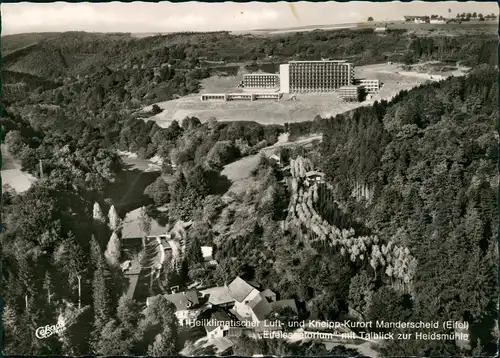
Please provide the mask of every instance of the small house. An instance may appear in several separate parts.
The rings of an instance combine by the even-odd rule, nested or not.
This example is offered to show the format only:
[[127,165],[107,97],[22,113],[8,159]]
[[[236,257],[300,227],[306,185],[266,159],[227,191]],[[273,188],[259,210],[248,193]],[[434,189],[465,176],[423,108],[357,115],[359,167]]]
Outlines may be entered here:
[[208,338],[212,340],[213,339],[227,336],[227,334],[230,328],[232,319],[224,310],[217,309],[211,312],[209,317],[204,327]]
[[[206,304],[206,299],[203,299],[195,289],[191,291],[168,294],[164,296],[167,300],[174,304],[176,309],[175,314],[181,326],[185,326],[190,325],[196,320],[200,313],[207,308]],[[149,305],[149,297],[148,299],[145,305]]]
[[213,247],[211,246],[202,246],[201,249],[203,258],[205,263],[209,266],[216,266],[219,264],[218,263],[213,257]]
[[273,310],[271,305],[264,295],[261,293],[255,297],[247,304],[250,309],[251,317],[254,322],[259,322],[264,321]]
[[324,180],[324,173],[323,173],[316,171],[309,171],[305,173],[306,179],[306,180],[310,182],[320,182]]
[[281,164],[281,160],[280,156],[279,156],[276,154],[271,154],[273,155],[269,156],[270,157],[268,158],[273,160],[279,165]]
[[229,308],[234,306],[235,300],[231,295],[228,286],[221,286],[217,287],[213,287],[201,290],[200,291],[203,297],[207,297],[209,306],[210,305],[213,307],[218,307]]
[[218,355],[221,355],[226,353],[230,351],[230,349],[234,346],[234,342],[229,339],[230,338],[224,337],[220,337],[213,339],[211,342],[215,348]]

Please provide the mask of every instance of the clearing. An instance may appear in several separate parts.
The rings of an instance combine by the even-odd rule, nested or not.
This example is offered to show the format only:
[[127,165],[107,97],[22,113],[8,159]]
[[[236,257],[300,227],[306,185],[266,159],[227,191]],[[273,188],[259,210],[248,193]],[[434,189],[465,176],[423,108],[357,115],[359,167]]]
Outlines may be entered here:
[[30,174],[22,171],[20,165],[14,160],[10,154],[6,145],[2,143],[1,148],[2,158],[1,179],[2,185],[8,185],[12,187],[16,192],[20,193],[25,191],[29,189],[33,183],[38,179]]
[[[383,85],[379,93],[374,95],[371,99],[360,103],[347,103],[340,99],[335,93],[321,94],[300,94],[296,96],[296,100],[290,100],[290,95],[284,94],[280,101],[270,100],[218,102],[200,102],[200,93],[219,93],[239,92],[236,87],[241,80],[241,73],[237,76],[223,77],[215,76],[202,81],[202,88],[199,94],[194,94],[170,101],[156,103],[164,111],[154,116],[147,120],[154,120],[160,127],[168,127],[173,120],[180,121],[188,116],[195,116],[203,122],[214,116],[219,121],[255,121],[262,124],[278,124],[307,121],[313,120],[316,116],[329,117],[363,106],[370,105],[376,100],[384,99],[389,100],[402,90],[408,90],[428,80],[437,80],[452,75],[456,76],[464,73],[466,69],[449,66],[451,71],[445,72],[430,69],[430,73],[422,73],[415,71],[405,71],[403,65],[382,63],[374,65],[360,66],[355,68],[357,78],[379,79]],[[149,106],[143,109],[147,111]]]
[[229,193],[241,193],[245,191],[253,181],[251,174],[253,170],[257,167],[261,155],[264,154],[268,156],[272,155],[278,148],[287,146],[300,145],[306,145],[316,140],[321,140],[323,135],[311,135],[292,142],[279,141],[273,145],[262,149],[256,154],[244,157],[236,161],[225,166],[221,173],[223,175],[227,177],[232,183],[232,184],[225,196],[232,195]]
[[162,159],[156,156],[152,158],[148,159],[143,159],[139,158],[137,154],[135,153],[123,151],[117,151],[125,165],[129,166],[128,170],[134,170],[136,169],[145,172],[156,172],[161,171]]

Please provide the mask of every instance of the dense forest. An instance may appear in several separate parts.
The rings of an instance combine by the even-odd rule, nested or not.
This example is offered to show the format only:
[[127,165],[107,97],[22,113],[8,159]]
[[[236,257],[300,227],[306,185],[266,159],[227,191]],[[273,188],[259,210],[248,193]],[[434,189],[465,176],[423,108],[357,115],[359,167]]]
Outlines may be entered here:
[[[57,84],[58,88],[37,84],[29,96],[14,95],[4,101],[1,119],[3,140],[22,168],[41,179],[21,195],[6,187],[2,191],[1,277],[4,306],[5,354],[175,355],[190,344],[181,341],[172,305],[159,295],[144,311],[141,304],[124,296],[125,281],[113,258],[120,233],[120,217],[131,208],[124,203],[132,196],[138,196],[152,217],[172,223],[179,219],[193,220],[185,262],[180,269],[163,271],[158,289],[197,280],[221,285],[238,275],[256,282],[300,303],[302,318],[344,319],[356,311],[366,320],[408,321],[463,320],[471,323],[471,348],[459,348],[453,341],[390,341],[378,348],[383,356],[450,356],[493,353],[498,336],[496,275],[498,267],[497,232],[498,93],[497,74],[489,47],[498,45],[487,37],[415,39],[397,31],[382,38],[365,29],[354,36],[348,31],[302,33],[271,38],[249,37],[242,41],[230,33],[178,34],[137,40],[126,35],[52,34],[42,40],[48,43],[23,53],[6,64],[9,71],[39,76]],[[408,61],[438,58],[462,62],[471,51],[480,55],[470,60],[479,65],[467,77],[454,78],[402,92],[389,102],[384,101],[331,118],[317,118],[308,123],[265,126],[251,122],[202,122],[190,117],[164,128],[139,118],[136,110],[148,103],[197,91],[200,79],[213,74],[200,57],[235,62],[273,58],[362,56],[367,61],[386,61],[384,52],[412,53]],[[331,226],[353,231],[354,237],[376,236],[381,243],[405,247],[418,262],[411,282],[399,286],[384,266],[372,264],[359,250],[350,260],[338,247],[306,239],[303,231],[296,228],[282,229],[291,198],[286,176],[275,161],[262,157],[245,192],[224,197],[231,183],[220,173],[225,165],[276,142],[279,135],[287,130],[292,135],[322,132],[323,142],[308,148],[286,148],[280,153],[283,160],[305,157],[327,176],[316,208]],[[329,352],[323,344],[298,345],[241,339],[234,354],[310,355],[356,354],[339,346]],[[140,158],[160,157],[163,161],[162,173],[150,176],[143,185],[133,182],[117,196],[113,189],[127,181],[128,169],[116,151],[136,152]],[[35,339],[36,327],[60,320],[70,327],[60,338]],[[203,266],[200,245],[213,245],[219,265],[214,269]],[[66,66],[58,67],[59,56],[66,56]],[[167,213],[155,213],[156,207],[168,207]],[[43,73],[29,73],[32,68],[44,68]],[[23,38],[21,47],[32,45]]]
[[31,44],[24,38],[4,38],[1,46],[12,51],[4,59],[5,70],[26,73],[53,80],[87,75],[97,68],[106,66],[114,70],[135,68],[147,72],[167,64],[181,70],[200,68],[221,67],[218,63],[266,62],[275,63],[292,60],[314,60],[320,58],[341,58],[348,59],[359,65],[389,61],[437,60],[448,61],[460,61],[467,65],[476,65],[480,63],[496,64],[496,35],[471,30],[468,36],[452,36],[428,34],[424,36],[411,35],[405,30],[394,29],[382,36],[375,33],[372,28],[351,30],[299,32],[272,36],[246,35],[236,35],[226,32],[204,33],[180,33],[142,38],[135,38],[126,34],[94,34],[73,32],[34,37]]

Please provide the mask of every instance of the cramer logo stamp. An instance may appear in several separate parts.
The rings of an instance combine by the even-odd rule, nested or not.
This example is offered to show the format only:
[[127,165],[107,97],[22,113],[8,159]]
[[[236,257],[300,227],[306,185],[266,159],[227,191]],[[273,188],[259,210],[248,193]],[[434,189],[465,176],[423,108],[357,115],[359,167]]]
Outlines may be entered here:
[[35,332],[36,337],[40,339],[44,339],[49,337],[54,334],[63,332],[67,328],[61,323],[59,323],[55,325],[48,325],[37,328]]

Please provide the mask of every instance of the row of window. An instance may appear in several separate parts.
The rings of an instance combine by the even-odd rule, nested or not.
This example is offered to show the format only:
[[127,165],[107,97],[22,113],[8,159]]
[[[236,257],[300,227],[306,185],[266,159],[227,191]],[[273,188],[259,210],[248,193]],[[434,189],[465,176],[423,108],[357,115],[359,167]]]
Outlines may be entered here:
[[291,74],[289,75],[300,75],[304,76],[321,75],[326,75],[330,76],[334,75],[343,76],[354,76],[354,74],[352,74],[346,71],[345,72],[339,71],[332,72],[324,71],[321,72],[317,71],[306,72],[300,71],[294,71],[289,73]]
[[290,65],[289,69],[298,68],[352,68],[355,66],[350,66],[347,64],[300,64],[293,64],[295,65]]
[[290,86],[310,85],[326,86],[333,85],[331,86],[342,85],[346,85],[350,83],[346,82],[324,82],[326,81],[318,82],[310,81],[306,82],[302,81],[297,81],[292,83],[291,82]]
[[303,75],[297,76],[293,76],[293,75],[289,77],[291,81],[292,80],[294,79],[297,80],[301,79],[304,80],[308,80],[317,79],[326,80],[330,79],[335,80],[352,80],[352,78],[348,76],[329,75],[325,76],[321,76],[317,75],[313,76],[301,76]]
[[323,90],[328,90],[330,91],[335,90],[339,87],[306,87],[292,86],[294,87],[290,87],[290,88],[291,91],[296,90],[317,91]]
[[252,83],[279,83],[279,81],[244,81],[243,83],[245,84]]

